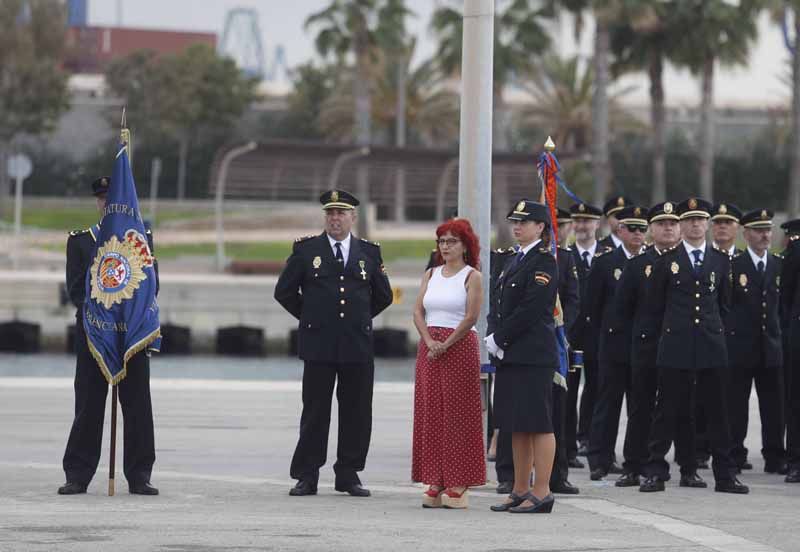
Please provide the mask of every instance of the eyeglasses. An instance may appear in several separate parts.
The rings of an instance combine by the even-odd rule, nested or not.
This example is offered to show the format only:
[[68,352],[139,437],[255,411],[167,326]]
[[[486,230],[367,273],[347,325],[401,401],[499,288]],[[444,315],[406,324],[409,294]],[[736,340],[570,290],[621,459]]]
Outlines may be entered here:
[[455,245],[461,241],[458,239],[452,238],[448,238],[450,239],[440,239],[436,240],[436,243],[441,247],[448,246],[446,247],[451,247]]
[[647,231],[647,226],[631,224],[626,224],[625,226],[629,232],[635,232],[646,233]]

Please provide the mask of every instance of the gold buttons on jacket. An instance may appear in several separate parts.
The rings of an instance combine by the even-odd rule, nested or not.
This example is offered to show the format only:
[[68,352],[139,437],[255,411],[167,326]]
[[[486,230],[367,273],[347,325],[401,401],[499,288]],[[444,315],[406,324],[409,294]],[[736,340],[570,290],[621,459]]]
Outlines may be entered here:
[[695,319],[694,322],[697,326],[700,322],[700,320],[699,319]]
[[340,313],[340,318],[344,318],[345,314],[344,316],[344,313]]
[[345,292],[345,288],[341,287],[340,288],[340,293],[344,293]]
[[695,297],[699,299],[701,297],[699,293],[697,293],[696,292]]
[[346,302],[343,298],[341,301],[340,299],[340,304],[342,305],[346,304]]
[[340,280],[343,281],[344,279],[344,275],[340,275]]
[[699,312],[700,310],[700,306],[698,305],[699,306],[695,306],[695,310]]

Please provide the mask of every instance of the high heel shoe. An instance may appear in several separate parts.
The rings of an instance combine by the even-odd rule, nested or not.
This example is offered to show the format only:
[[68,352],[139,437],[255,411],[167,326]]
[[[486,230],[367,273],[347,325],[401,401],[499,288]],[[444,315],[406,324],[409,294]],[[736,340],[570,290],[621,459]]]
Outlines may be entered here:
[[464,509],[468,507],[468,498],[467,494],[468,488],[465,487],[460,493],[457,492],[451,488],[444,490],[441,495],[441,506],[447,509]]
[[532,501],[532,506],[523,506],[519,505],[508,509],[510,513],[551,513],[555,502],[554,497],[552,494],[547,495],[546,497],[540,500],[530,493],[528,498]]
[[522,495],[517,495],[512,492],[508,498],[511,499],[511,502],[507,502],[496,505],[490,506],[490,510],[496,512],[508,512],[511,508],[516,507],[523,503],[526,499],[532,499],[532,495],[530,493],[526,493]]
[[423,498],[422,505],[423,508],[438,508],[442,507],[442,494],[444,490],[440,488],[434,486],[430,486],[423,494]]

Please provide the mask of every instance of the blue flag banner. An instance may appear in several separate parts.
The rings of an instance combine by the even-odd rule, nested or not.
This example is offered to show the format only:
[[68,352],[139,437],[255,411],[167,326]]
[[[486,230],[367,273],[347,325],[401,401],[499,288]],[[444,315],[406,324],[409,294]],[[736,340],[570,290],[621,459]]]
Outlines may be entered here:
[[160,343],[159,309],[156,299],[156,279],[153,256],[146,237],[146,230],[139,208],[136,190],[126,147],[122,144],[116,158],[106,204],[96,237],[96,248],[92,265],[87,274],[83,322],[89,349],[109,384],[115,385],[125,378],[128,361],[137,353],[147,348],[158,350]]

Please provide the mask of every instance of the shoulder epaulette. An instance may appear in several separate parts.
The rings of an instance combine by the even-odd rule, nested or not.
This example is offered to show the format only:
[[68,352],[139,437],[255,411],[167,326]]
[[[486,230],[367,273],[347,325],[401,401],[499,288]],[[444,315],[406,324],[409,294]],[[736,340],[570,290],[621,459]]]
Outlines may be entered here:
[[712,251],[717,253],[718,254],[723,255],[727,258],[734,258],[739,255],[741,255],[741,252],[737,254],[732,257],[725,251],[722,250],[715,245],[713,245],[711,249]]
[[360,238],[361,242],[377,247],[380,247],[380,243],[378,242],[373,242],[364,238]]
[[604,246],[603,250],[600,251],[596,251],[595,255],[593,256],[596,258],[612,252],[616,250],[616,248],[608,246]]
[[91,230],[89,229],[83,229],[79,230],[74,230],[70,232],[69,233],[70,236],[76,236],[84,234],[89,232]]
[[571,249],[568,247],[557,246],[557,249],[562,251],[569,252]]
[[295,239],[295,243],[300,243],[312,238],[316,236],[313,235],[308,235],[300,237],[299,237]]
[[800,234],[796,234],[789,236],[788,239],[789,242],[793,242],[799,239],[800,239]]
[[771,256],[781,260],[785,257],[781,254],[775,253],[770,253]]
[[510,254],[515,252],[513,248],[509,247],[510,248],[499,248],[494,251],[495,254],[502,255]]
[[146,234],[148,235],[152,235],[152,230],[149,228],[146,229]]
[[[740,251],[737,251],[730,257],[731,259],[732,260],[737,258],[743,255],[744,252]],[[719,250],[717,250],[721,253],[725,253],[723,251]]]

